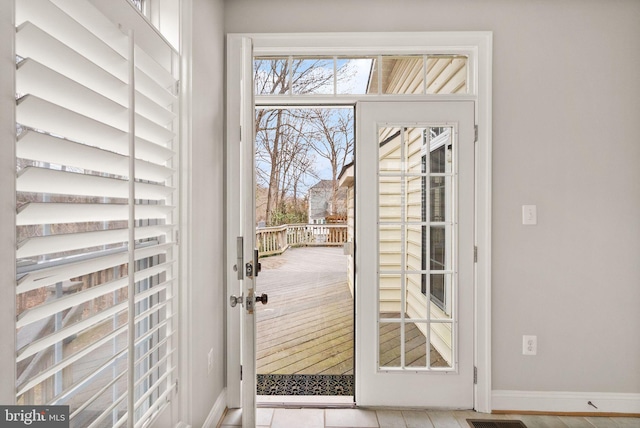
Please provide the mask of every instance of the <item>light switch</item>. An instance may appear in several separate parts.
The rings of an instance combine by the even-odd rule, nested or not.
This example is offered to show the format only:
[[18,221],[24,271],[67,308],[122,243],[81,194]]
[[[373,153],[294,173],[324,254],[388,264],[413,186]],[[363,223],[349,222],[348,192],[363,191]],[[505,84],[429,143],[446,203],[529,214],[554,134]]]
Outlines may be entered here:
[[537,205],[522,205],[522,225],[537,225]]

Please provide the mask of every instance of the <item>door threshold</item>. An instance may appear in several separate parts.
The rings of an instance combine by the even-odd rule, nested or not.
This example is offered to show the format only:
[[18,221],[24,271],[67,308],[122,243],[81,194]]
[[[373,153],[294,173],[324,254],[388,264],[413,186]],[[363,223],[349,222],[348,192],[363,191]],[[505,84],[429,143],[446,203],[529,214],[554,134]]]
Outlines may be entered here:
[[317,396],[285,395],[256,395],[256,405],[260,408],[303,408],[355,408],[356,406],[353,396]]

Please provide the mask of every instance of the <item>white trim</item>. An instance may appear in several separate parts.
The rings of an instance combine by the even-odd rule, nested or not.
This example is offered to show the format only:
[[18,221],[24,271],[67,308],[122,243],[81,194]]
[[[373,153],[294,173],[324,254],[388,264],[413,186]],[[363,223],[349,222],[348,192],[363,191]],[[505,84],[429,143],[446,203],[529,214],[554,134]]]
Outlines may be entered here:
[[178,345],[178,371],[179,385],[177,397],[179,401],[178,409],[179,419],[191,422],[193,413],[192,387],[194,374],[192,366],[193,352],[192,282],[193,264],[191,255],[193,251],[192,246],[193,227],[192,214],[192,144],[192,42],[193,36],[192,15],[192,0],[182,0],[180,13],[181,35],[180,90],[180,108],[179,125],[181,145],[180,159],[179,226],[180,235],[179,250],[179,262],[180,286],[178,290],[179,317],[177,337]]
[[[476,244],[478,248],[478,260],[475,274],[477,289],[475,300],[475,364],[478,369],[478,379],[474,396],[474,409],[480,412],[491,412],[491,278],[491,263],[492,147],[492,54],[493,36],[491,31],[458,32],[316,33],[227,34],[227,40],[245,37],[252,38],[255,55],[367,55],[417,53],[456,53],[468,55],[476,61],[469,61],[469,90],[476,100],[476,123],[479,127],[476,155]],[[227,87],[240,87],[238,74],[228,74]],[[333,102],[344,103],[352,101],[351,96],[344,97],[332,97]],[[288,97],[299,103],[304,102],[302,97]],[[322,101],[330,101],[327,96]],[[228,98],[227,103],[233,102]]]
[[[492,394],[493,411],[522,411],[584,413],[611,413],[640,414],[640,394],[636,393],[579,392],[530,391],[494,390]],[[590,406],[588,402],[593,403],[597,408]]]
[[191,428],[191,425],[189,425],[182,421],[179,421],[175,426],[175,428]]
[[15,139],[16,135],[15,120],[15,93],[16,89],[15,74],[15,1],[4,2],[0,10],[0,74],[0,139],[2,143],[0,159],[0,180],[3,184],[0,190],[0,267],[2,274],[0,278],[0,342],[2,346],[0,350],[0,361],[4,381],[0,383],[0,402],[7,405],[16,404],[16,365],[15,361],[16,349],[16,300],[15,296],[16,284],[16,221],[15,198],[16,178]]
[[211,410],[208,415],[203,424],[203,428],[214,428],[218,426],[224,416],[227,407],[226,402],[227,404],[226,388],[224,388],[216,400]]

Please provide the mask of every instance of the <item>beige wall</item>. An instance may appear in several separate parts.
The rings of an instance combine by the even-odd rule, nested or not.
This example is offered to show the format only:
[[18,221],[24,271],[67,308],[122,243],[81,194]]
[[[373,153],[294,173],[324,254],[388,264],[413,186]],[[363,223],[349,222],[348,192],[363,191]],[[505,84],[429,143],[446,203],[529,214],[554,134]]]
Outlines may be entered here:
[[[191,371],[190,400],[191,419],[187,421],[194,427],[202,426],[210,411],[225,387],[225,320],[224,253],[223,248],[225,240],[223,230],[224,209],[223,200],[224,155],[223,150],[223,91],[224,57],[223,6],[222,0],[193,0],[192,28],[193,34],[191,80],[192,85],[190,111],[191,131],[191,151],[189,176],[191,180],[191,207],[185,212],[192,229],[189,260],[184,263],[189,266],[191,274],[189,303],[190,307],[190,333],[188,338],[191,348],[191,360],[186,362]],[[209,374],[207,354],[213,348],[213,369]]]
[[[320,2],[292,0],[226,0],[225,5],[225,31],[230,32],[425,31],[460,30],[489,30],[494,32],[493,95],[493,281],[492,285],[493,389],[547,391],[640,392],[640,222],[637,217],[640,210],[640,78],[640,2],[633,0],[569,0],[555,1],[467,0],[389,1],[327,0]],[[539,221],[537,226],[521,226],[522,204],[537,204]],[[524,334],[538,335],[538,356],[521,356],[521,341]]]

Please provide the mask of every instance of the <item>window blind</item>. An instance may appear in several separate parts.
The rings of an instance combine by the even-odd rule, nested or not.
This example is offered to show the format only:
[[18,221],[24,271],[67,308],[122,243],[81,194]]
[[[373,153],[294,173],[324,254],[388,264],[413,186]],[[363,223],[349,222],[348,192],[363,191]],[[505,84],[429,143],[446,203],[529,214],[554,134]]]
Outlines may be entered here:
[[[178,99],[176,95],[179,56],[159,34],[146,28],[149,24],[138,18],[140,27],[126,29],[109,20],[88,0],[16,0],[16,118],[17,140],[16,223],[18,237],[16,294],[17,304],[17,404],[70,405],[72,427],[137,427],[145,425],[171,397],[176,381],[176,342],[177,234]],[[144,45],[136,42],[139,33],[144,33]],[[130,13],[139,15],[132,4]]]

